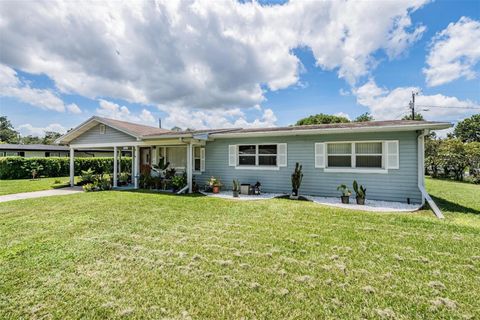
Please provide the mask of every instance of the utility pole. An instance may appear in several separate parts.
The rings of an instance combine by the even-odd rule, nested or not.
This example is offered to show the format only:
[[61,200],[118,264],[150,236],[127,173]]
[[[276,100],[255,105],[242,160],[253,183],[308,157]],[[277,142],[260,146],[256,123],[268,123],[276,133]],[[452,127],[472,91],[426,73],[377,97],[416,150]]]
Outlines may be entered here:
[[415,96],[418,95],[418,92],[413,92],[412,90],[412,99],[409,104],[409,108],[410,108],[412,112],[411,117],[412,115],[412,120],[415,120]]

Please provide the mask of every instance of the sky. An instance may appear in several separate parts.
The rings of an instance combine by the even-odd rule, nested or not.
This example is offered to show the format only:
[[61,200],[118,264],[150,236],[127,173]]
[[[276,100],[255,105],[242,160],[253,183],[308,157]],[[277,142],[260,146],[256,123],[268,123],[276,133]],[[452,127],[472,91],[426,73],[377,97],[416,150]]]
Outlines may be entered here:
[[480,1],[432,1],[422,0],[388,1],[239,1],[229,0],[207,1],[116,1],[112,2],[12,1],[0,1],[0,115],[5,115],[23,135],[42,135],[47,131],[64,132],[94,115],[157,126],[160,117],[164,128],[178,127],[196,129],[230,127],[256,127],[287,126],[308,115],[322,113],[342,115],[352,119],[365,112],[371,113],[376,120],[400,119],[409,112],[408,105],[413,91],[417,92],[417,108],[427,120],[456,122],[480,111]]

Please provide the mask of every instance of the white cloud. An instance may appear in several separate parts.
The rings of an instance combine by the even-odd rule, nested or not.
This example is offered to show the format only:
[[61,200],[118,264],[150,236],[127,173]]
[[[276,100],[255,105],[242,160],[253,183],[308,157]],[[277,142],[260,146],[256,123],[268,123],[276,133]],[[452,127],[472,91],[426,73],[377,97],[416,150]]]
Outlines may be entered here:
[[[409,110],[408,106],[413,91],[417,92],[421,90],[417,87],[401,87],[390,90],[378,87],[374,80],[372,79],[363,85],[353,90],[359,104],[369,108],[371,113],[376,120],[393,119],[399,119],[408,114]],[[461,100],[455,97],[437,94],[431,95],[420,95],[416,97],[417,110],[420,111],[427,120],[438,120],[455,121],[474,113],[474,110],[468,108],[476,108],[480,107],[478,103],[468,100]]]
[[138,114],[131,113],[128,107],[119,105],[110,101],[109,101],[100,98],[99,103],[100,107],[96,109],[96,113],[100,116],[109,118],[114,119],[132,122],[149,125],[153,124],[155,122],[155,118],[149,110],[144,109]]
[[42,109],[63,112],[67,109],[69,111],[73,113],[79,113],[82,111],[74,104],[65,106],[64,102],[53,92],[47,89],[41,89],[33,88],[27,83],[25,83],[19,79],[15,70],[5,65],[0,64],[0,96],[13,97],[23,102]]
[[67,105],[66,108],[69,112],[76,114],[78,114],[82,113],[82,110],[74,103]]
[[480,22],[463,16],[458,22],[449,24],[447,28],[438,33],[432,40],[429,53],[426,60],[428,67],[423,69],[428,86],[438,86],[455,80],[464,77],[468,79],[472,79],[476,77],[474,69],[475,65],[480,61]]
[[277,118],[271,109],[262,109],[255,108],[256,118],[249,120],[246,114],[238,108],[221,110],[206,110],[187,108],[176,108],[174,109],[164,109],[162,110],[168,114],[164,121],[164,127],[169,129],[175,126],[185,129],[187,128],[196,129],[219,128],[233,128],[264,127],[272,127],[276,125]]
[[66,133],[67,129],[61,125],[57,123],[53,123],[45,127],[34,127],[33,125],[29,124],[23,124],[17,127],[16,130],[18,130],[22,136],[26,136],[30,135],[37,136],[44,136],[46,132],[51,131],[57,132],[62,134]]
[[[234,0],[216,1],[159,1],[97,2],[55,2],[51,1],[19,2],[1,2],[2,20],[0,31],[2,35],[2,51],[0,62],[27,72],[48,75],[62,92],[79,94],[90,98],[111,97],[132,102],[204,109],[219,109],[251,107],[264,101],[264,90],[277,90],[298,84],[302,65],[292,50],[299,47],[311,48],[319,68],[338,71],[338,76],[353,84],[377,65],[373,53],[384,52],[392,59],[401,54],[424,32],[424,26],[413,26],[409,16],[428,0],[384,1],[373,3],[366,1],[292,1],[283,5],[263,6],[255,2],[242,3]],[[25,23],[25,16],[34,17]]]

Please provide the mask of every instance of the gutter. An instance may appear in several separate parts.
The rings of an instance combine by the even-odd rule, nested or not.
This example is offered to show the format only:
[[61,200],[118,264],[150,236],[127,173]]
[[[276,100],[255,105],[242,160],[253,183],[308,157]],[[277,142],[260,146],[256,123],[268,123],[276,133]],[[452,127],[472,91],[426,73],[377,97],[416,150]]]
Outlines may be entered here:
[[422,206],[424,205],[426,200],[431,208],[436,217],[440,219],[444,219],[444,216],[441,211],[428,193],[425,188],[425,179],[424,174],[425,170],[424,161],[424,138],[430,131],[426,129],[417,137],[418,155],[418,187],[422,195]]

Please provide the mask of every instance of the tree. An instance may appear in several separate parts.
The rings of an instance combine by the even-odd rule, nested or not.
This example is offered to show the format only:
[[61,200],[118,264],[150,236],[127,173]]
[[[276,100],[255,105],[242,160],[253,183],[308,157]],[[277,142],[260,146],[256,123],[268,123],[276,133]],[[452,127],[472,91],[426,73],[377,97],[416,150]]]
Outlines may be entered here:
[[464,142],[471,142],[475,141],[480,142],[480,114],[476,114],[457,123],[456,128],[455,126],[454,132],[455,136]]
[[175,127],[171,128],[171,131],[180,132],[183,130],[179,127],[177,126],[173,126]]
[[428,174],[430,174],[434,178],[438,178],[438,170],[440,166],[439,150],[441,145],[442,141],[441,139],[437,139],[435,134],[433,131],[430,135],[426,136],[425,141],[425,168]]
[[42,143],[45,144],[49,145],[50,144],[54,144],[54,141],[60,137],[61,135],[60,133],[52,131],[47,131],[45,134],[44,138],[42,139]]
[[21,141],[20,139],[21,144],[41,144],[43,139],[37,136],[29,135],[27,136],[21,137]]
[[339,123],[346,123],[350,122],[350,120],[346,118],[341,116],[331,115],[320,113],[321,114],[312,115],[308,117],[298,120],[295,125],[299,126],[308,125],[322,124]]
[[474,183],[480,183],[480,142],[474,141],[475,142],[470,142],[465,144],[465,148],[466,154],[469,164],[469,171],[470,175],[472,178]]
[[448,177],[451,173],[453,173],[455,180],[462,180],[466,169],[469,164],[464,144],[458,139],[445,139],[440,145],[438,154],[439,158],[439,164],[443,167],[445,175]]
[[13,126],[6,116],[0,116],[0,143],[18,143],[19,141],[19,132],[15,131]]
[[367,112],[358,116],[354,121],[355,122],[359,122],[374,121],[374,119],[372,115],[368,112]]
[[402,120],[410,120],[423,121],[425,120],[422,114],[415,112],[414,117],[412,120],[412,115],[410,114],[407,115],[402,118]]

